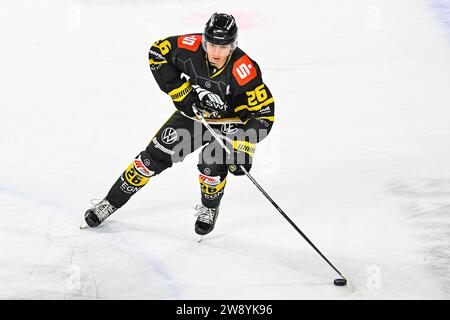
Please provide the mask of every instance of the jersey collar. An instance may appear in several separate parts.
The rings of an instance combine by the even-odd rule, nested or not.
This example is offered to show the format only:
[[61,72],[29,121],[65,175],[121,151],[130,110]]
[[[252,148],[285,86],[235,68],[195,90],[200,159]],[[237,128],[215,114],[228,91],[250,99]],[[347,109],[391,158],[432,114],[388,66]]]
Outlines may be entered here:
[[225,69],[229,62],[231,58],[232,54],[231,52],[227,59],[227,60],[223,67],[217,70],[215,73],[211,75],[210,72],[210,64],[207,55],[207,53],[205,53],[205,57],[208,74],[209,78],[213,78],[217,76],[221,73],[222,73],[224,69]]

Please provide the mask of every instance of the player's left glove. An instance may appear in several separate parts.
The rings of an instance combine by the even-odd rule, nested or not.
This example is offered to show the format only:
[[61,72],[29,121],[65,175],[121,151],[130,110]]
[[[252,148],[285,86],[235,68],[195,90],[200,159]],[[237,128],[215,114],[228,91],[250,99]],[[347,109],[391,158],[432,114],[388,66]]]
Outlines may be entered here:
[[211,118],[222,118],[228,109],[228,106],[222,100],[218,95],[211,92],[198,86],[194,86],[195,89],[198,95],[200,102],[200,107],[204,113],[206,117]]
[[[240,176],[245,175],[245,172],[242,170],[241,165],[237,165],[233,164],[234,165],[229,165],[228,168],[229,172],[236,176]],[[243,165],[246,171],[249,172],[251,168],[252,165],[250,164],[245,164],[247,165]]]
[[256,149],[256,144],[245,141],[233,141],[231,153],[227,160],[229,172],[236,176],[245,175],[244,171],[241,169],[241,165],[249,172],[251,169],[253,158],[254,153]]

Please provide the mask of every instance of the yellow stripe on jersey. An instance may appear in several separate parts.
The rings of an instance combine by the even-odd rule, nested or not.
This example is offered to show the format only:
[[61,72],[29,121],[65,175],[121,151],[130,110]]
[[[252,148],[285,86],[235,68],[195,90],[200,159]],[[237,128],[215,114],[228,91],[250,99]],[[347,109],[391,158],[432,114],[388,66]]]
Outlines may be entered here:
[[163,64],[167,63],[167,60],[159,61],[154,61],[153,59],[149,59],[149,64],[152,65],[156,65]]
[[250,118],[244,121],[243,124],[246,125],[250,120],[255,119],[257,120],[262,119],[266,119],[270,121],[274,122],[274,118],[276,117],[272,116],[267,116],[265,117],[260,117],[254,118]]
[[178,88],[174,89],[168,93],[171,97],[173,101],[178,102],[182,101],[192,90],[193,89],[190,83],[188,81],[184,83]]
[[256,119],[264,119],[274,122],[274,116],[265,116],[261,117],[257,117]]
[[[243,124],[243,122],[237,117],[233,117],[231,118],[205,118],[206,122],[210,124]],[[196,116],[195,117],[191,117],[189,118],[193,119],[197,121],[200,121],[200,119]]]
[[171,49],[171,44],[169,40],[162,41],[167,38],[165,38],[160,40],[152,44],[152,47],[155,47],[159,49],[162,55],[166,55]]
[[253,107],[250,107],[246,105],[242,105],[235,108],[234,111],[237,112],[242,110],[247,109],[250,111],[259,111],[261,108],[266,106],[274,102],[274,101],[273,97]]

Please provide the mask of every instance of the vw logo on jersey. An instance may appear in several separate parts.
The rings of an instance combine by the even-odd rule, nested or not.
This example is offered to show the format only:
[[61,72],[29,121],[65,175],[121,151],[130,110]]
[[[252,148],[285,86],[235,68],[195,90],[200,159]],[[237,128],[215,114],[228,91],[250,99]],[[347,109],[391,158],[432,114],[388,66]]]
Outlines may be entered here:
[[206,80],[205,85],[207,88],[211,88],[211,84],[208,80],[207,82]]
[[225,134],[235,134],[238,130],[237,126],[233,124],[223,124],[221,128],[221,131]]
[[177,134],[176,130],[171,127],[169,127],[165,129],[161,135],[161,138],[164,143],[169,144],[173,144],[177,139]]

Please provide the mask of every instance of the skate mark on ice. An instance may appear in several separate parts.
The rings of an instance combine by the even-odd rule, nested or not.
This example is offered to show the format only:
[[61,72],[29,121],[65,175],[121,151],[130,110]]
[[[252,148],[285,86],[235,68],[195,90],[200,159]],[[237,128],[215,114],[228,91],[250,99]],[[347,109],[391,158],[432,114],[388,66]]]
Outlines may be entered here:
[[[178,299],[183,299],[183,295],[178,283],[174,280],[168,269],[161,260],[157,258],[150,253],[144,249],[136,242],[122,235],[118,232],[114,233],[105,233],[112,239],[121,246],[125,247],[125,251],[129,256],[131,251],[134,257],[140,258],[139,259],[152,270],[154,271],[163,279],[167,289],[173,298]],[[105,226],[104,229],[110,229],[109,227]]]
[[450,261],[450,180],[442,179],[426,179],[412,178],[401,181],[397,181],[391,184],[391,191],[398,199],[402,213],[407,217],[421,242],[421,248],[426,266],[429,272],[433,274],[439,281],[438,285],[447,297],[450,297],[450,280],[448,277],[448,268]]

